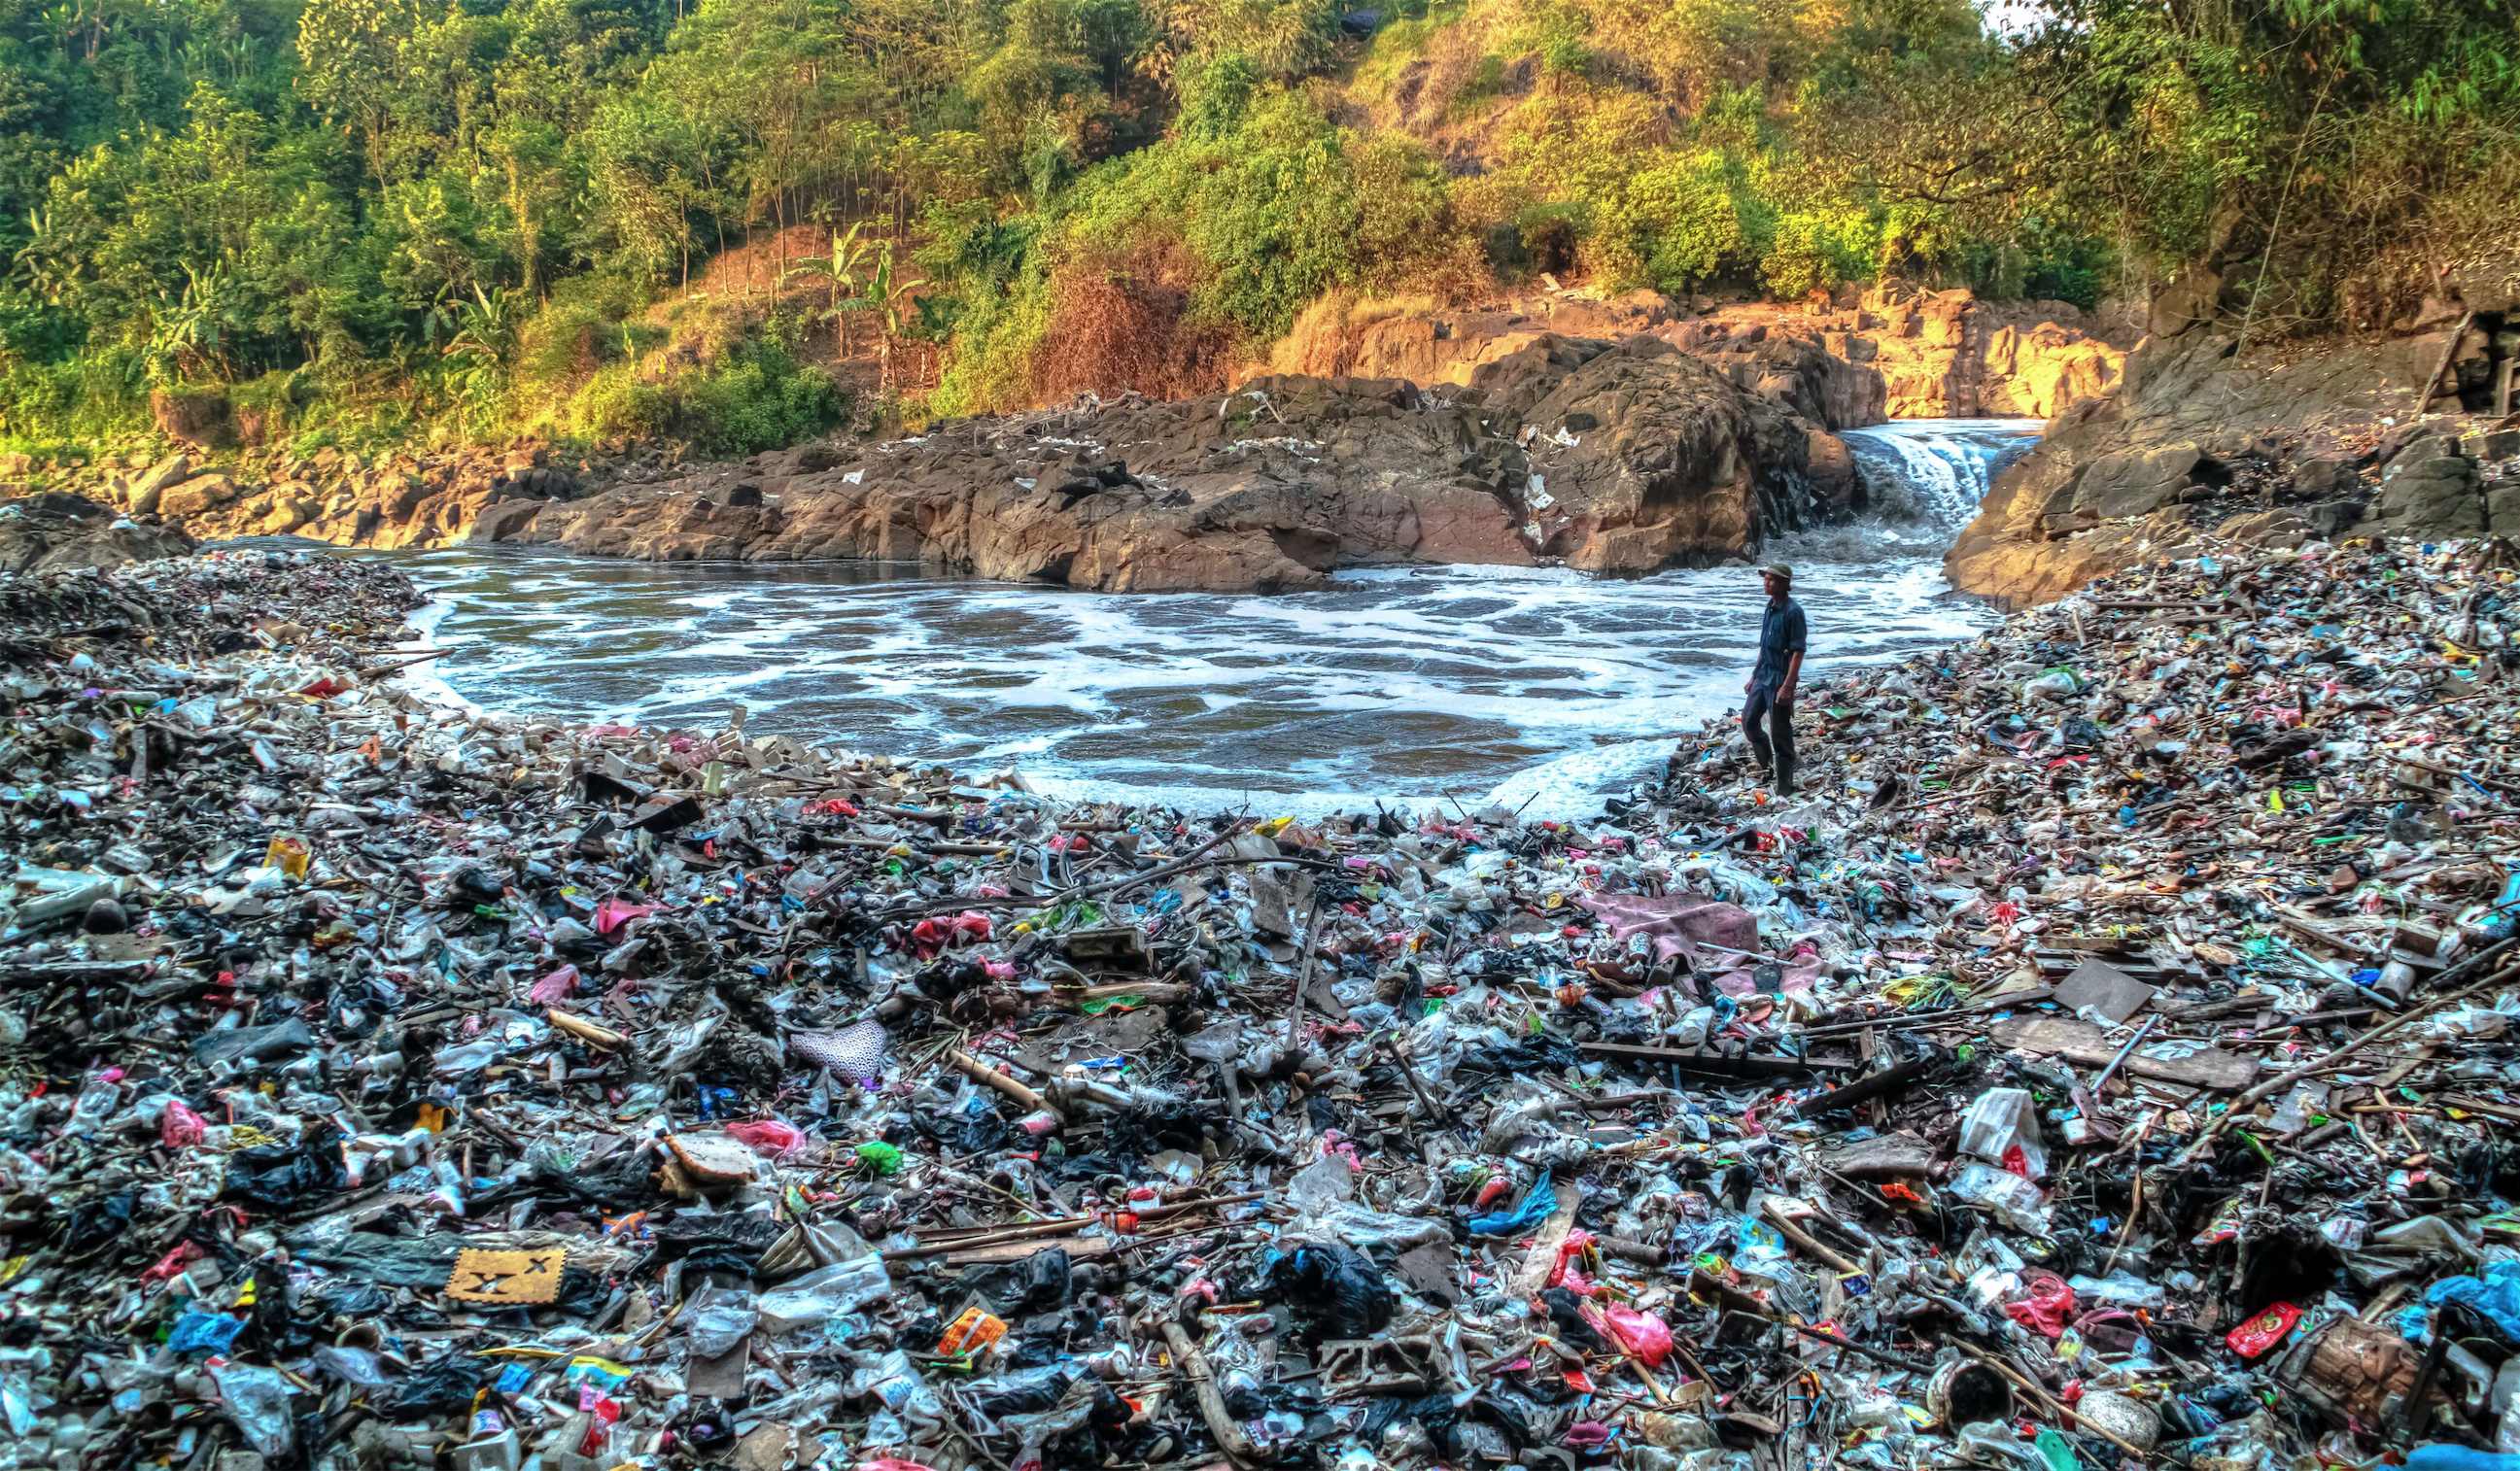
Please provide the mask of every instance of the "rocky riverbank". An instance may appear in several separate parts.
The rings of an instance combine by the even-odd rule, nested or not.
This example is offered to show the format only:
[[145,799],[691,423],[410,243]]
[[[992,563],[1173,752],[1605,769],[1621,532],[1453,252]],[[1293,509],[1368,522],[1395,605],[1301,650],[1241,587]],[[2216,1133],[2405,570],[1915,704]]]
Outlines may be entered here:
[[1527,565],[1548,557],[1598,572],[1637,572],[1752,556],[1767,534],[1847,516],[1864,499],[1850,457],[1826,427],[1834,409],[1877,413],[1878,379],[1814,349],[1760,353],[1753,383],[1650,335],[1613,341],[1546,335],[1483,366],[1468,387],[1428,389],[1394,379],[1270,377],[1199,400],[1089,402],[1019,416],[950,422],[910,439],[873,445],[816,443],[737,463],[687,468],[559,465],[543,454],[364,465],[345,455],[290,467],[291,478],[261,486],[183,455],[101,477],[94,493],[117,509],[173,521],[199,537],[288,533],[382,548],[496,542],[664,560],[883,559],[947,572],[1116,591],[1287,589],[1320,585],[1336,568],[1412,562]]
[[[2432,304],[2425,319],[2381,335],[2240,350],[2210,324],[2174,324],[2123,354],[2070,308],[2002,306],[1892,286],[1822,310],[1557,294],[1484,311],[1337,302],[1305,319],[1259,375],[1227,393],[1178,401],[1090,399],[1034,413],[955,421],[890,443],[819,442],[728,464],[686,465],[650,450],[564,459],[544,448],[386,458],[191,450],[45,477],[147,527],[152,516],[195,537],[288,533],[380,549],[490,543],[665,560],[878,559],[947,573],[1117,591],[1238,591],[1317,588],[1341,568],[1412,564],[1563,565],[1620,575],[1749,557],[1775,533],[1846,519],[1867,505],[1868,489],[1837,431],[1902,416],[2017,412],[2049,416],[2043,443],[2002,476],[1946,559],[1954,586],[2010,602],[2038,602],[2217,535],[2257,543],[2520,531],[2515,424],[2493,408],[2520,349],[2520,328],[2499,296]],[[0,522],[0,560],[23,566],[68,555],[58,505],[45,524]]]
[[2510,1278],[2512,935],[2514,634],[2498,548],[2216,555],[2113,580],[1957,649],[1806,691],[1809,793],[1771,801],[1725,726],[1681,741],[1668,780],[1576,824],[1435,809],[1296,822],[1069,802],[741,729],[650,731],[445,710],[397,681],[409,582],[379,561],[244,554],[0,580],[0,1466],[198,1464],[918,1468],[1308,1461],[1411,1470],[1552,1461],[1747,1470],[1779,1435],[1905,1462],[2260,1464],[2496,1438],[2495,1361]]
[[1867,493],[1837,430],[1874,423],[1893,411],[1964,413],[2076,400],[2114,379],[2115,350],[2064,326],[2023,331],[1963,292],[1882,291],[1829,315],[1739,306],[1695,312],[1648,293],[1606,302],[1565,295],[1537,317],[1518,312],[1383,320],[1352,349],[1319,340],[1285,349],[1308,370],[1250,378],[1229,393],[1183,401],[1093,400],[1029,414],[951,422],[888,444],[820,442],[733,464],[688,466],[631,453],[566,461],[543,449],[367,459],[328,449],[308,457],[214,448],[237,428],[190,399],[167,423],[202,446],[48,480],[201,537],[284,534],[383,549],[492,542],[656,559],[887,559],[940,571],[1118,591],[1285,589],[1318,586],[1340,567],[1418,563],[1536,564],[1622,574],[1748,557],[1774,533],[1838,520],[1862,509]]
[[2412,321],[2383,334],[2243,349],[2228,325],[2170,321],[2129,356],[2117,390],[2058,413],[2036,448],[2002,474],[1947,557],[1947,573],[1959,589],[2020,603],[2052,599],[2109,571],[2188,554],[2210,534],[2279,548],[2318,538],[2520,536],[2520,412],[2510,384],[2520,362],[2520,255],[2507,266],[2456,276]]

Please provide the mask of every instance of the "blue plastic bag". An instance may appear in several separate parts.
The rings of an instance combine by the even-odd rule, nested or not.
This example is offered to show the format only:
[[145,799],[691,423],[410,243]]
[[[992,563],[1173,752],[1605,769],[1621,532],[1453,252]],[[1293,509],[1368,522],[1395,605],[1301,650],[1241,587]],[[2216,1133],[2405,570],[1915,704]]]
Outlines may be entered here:
[[1557,1207],[1552,1173],[1544,1172],[1534,1185],[1515,1206],[1505,1212],[1471,1218],[1467,1226],[1474,1236],[1507,1236],[1517,1235],[1534,1228],[1548,1220]]

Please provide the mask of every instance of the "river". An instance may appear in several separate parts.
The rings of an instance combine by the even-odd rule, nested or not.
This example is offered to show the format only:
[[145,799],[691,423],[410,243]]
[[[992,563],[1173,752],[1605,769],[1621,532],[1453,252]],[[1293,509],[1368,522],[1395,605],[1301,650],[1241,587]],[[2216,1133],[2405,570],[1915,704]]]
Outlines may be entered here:
[[[750,729],[980,772],[1014,767],[1043,789],[1283,812],[1385,802],[1528,805],[1532,815],[1573,815],[1657,767],[1673,733],[1737,704],[1758,630],[1759,580],[1744,568],[1676,571],[1637,580],[1601,580],[1559,569],[1418,568],[1345,573],[1329,591],[1287,595],[1116,595],[932,577],[867,564],[665,564],[470,549],[409,554],[399,559],[434,600],[418,619],[446,655],[428,667],[449,691],[481,706],[715,731],[742,705]],[[1886,661],[1970,635],[1992,615],[1944,582],[1939,557],[2002,462],[2034,442],[2035,421],[1909,421],[1846,434],[1881,509],[1861,522],[1772,542],[1769,555],[1792,561],[1813,633],[1809,675]]]

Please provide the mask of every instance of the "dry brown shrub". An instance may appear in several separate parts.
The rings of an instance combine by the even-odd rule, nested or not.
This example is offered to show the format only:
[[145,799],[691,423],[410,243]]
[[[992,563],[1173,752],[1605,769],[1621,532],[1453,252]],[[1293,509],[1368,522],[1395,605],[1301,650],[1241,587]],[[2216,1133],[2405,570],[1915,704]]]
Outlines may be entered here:
[[1060,265],[1053,281],[1053,310],[1035,370],[1037,399],[1055,402],[1088,392],[1108,395],[1132,390],[1155,398],[1187,397],[1223,388],[1234,352],[1234,333],[1224,324],[1194,321],[1192,312],[1192,268],[1178,246],[1162,245],[1082,257]]

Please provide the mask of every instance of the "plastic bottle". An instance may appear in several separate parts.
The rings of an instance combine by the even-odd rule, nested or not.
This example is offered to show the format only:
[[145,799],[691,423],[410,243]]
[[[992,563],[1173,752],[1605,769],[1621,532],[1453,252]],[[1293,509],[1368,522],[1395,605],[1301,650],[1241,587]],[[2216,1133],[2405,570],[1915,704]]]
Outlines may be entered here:
[[2082,1471],[2081,1461],[2062,1434],[2052,1428],[2044,1428],[2039,1431],[2034,1444],[2041,1458],[2049,1471]]
[[760,1326],[776,1335],[830,1320],[889,1293],[893,1287],[879,1253],[837,1263],[794,1279],[759,1296]]

